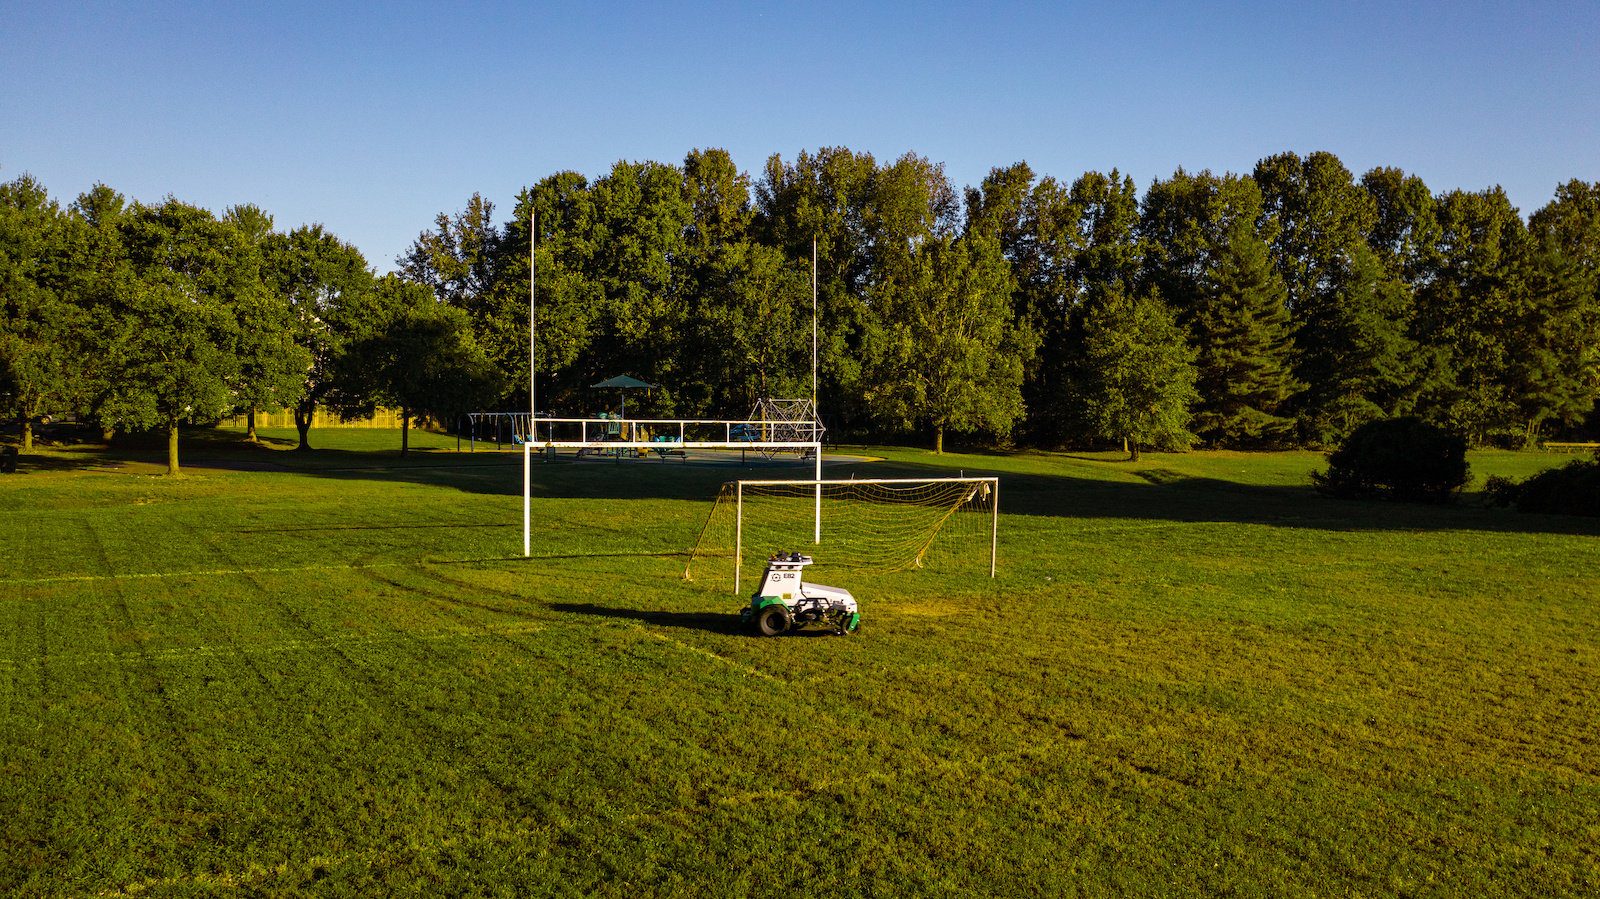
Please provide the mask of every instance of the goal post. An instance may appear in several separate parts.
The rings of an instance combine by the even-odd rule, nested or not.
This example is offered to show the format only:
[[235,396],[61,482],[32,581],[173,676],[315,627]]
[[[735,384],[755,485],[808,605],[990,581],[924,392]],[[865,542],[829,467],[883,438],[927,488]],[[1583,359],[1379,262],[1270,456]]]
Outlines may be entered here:
[[684,578],[730,576],[736,593],[748,555],[765,558],[775,552],[818,546],[819,561],[831,566],[887,571],[937,564],[937,568],[974,568],[985,563],[991,578],[997,573],[999,479],[958,477],[925,479],[777,480],[739,480],[724,484],[702,527],[684,572]]

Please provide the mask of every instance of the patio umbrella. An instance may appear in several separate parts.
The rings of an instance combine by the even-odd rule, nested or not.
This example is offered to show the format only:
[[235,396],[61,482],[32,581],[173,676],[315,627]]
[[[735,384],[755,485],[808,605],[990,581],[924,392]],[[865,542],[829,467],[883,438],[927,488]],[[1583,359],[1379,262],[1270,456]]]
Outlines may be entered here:
[[622,402],[622,418],[626,419],[626,392],[631,389],[651,389],[657,386],[632,377],[627,375],[618,375],[590,386],[594,388],[617,388],[621,392]]

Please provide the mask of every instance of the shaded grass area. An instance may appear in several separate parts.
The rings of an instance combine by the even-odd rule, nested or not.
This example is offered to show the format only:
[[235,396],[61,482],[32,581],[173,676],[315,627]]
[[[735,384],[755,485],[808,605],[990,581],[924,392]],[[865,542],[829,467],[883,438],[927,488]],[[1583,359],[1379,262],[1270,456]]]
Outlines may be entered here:
[[[539,468],[534,561],[520,560],[520,458],[428,450],[410,456],[331,441],[302,467],[256,472],[207,467],[175,480],[97,464],[0,480],[0,893],[51,895],[379,894],[480,895],[1593,895],[1600,879],[1600,679],[1596,523],[1487,510],[1326,501],[1302,486],[1314,454],[1149,456],[1137,466],[1094,455],[949,456],[876,448],[857,474],[1001,474],[1001,578],[956,566],[890,574],[827,572],[861,599],[865,622],[859,638],[752,639],[733,626],[741,600],[722,585],[680,581],[681,559],[726,472],[646,464],[558,464]],[[1529,464],[1526,455],[1474,458],[1479,477]],[[218,458],[255,456],[218,438]]]

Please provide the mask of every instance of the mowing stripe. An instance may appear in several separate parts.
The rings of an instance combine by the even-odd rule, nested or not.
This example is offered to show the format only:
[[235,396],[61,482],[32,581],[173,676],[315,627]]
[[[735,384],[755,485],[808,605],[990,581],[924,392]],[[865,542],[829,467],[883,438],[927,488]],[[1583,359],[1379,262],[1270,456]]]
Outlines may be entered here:
[[12,578],[0,579],[0,585],[18,585],[151,579],[210,576],[231,576],[270,573],[292,573],[314,571],[354,570],[381,567],[389,567],[419,564],[412,562],[385,562],[383,563],[262,568],[209,569],[154,573],[138,573],[99,575],[62,575],[38,578]]
[[424,560],[304,566],[221,569],[202,569],[166,572],[95,575],[61,575],[33,578],[0,578],[0,586],[90,582],[188,577],[229,576],[287,573],[364,570],[384,568],[505,562],[524,564],[531,561],[613,558],[663,558],[684,556],[684,552],[638,552],[630,553],[551,554],[547,555]]
[[[59,666],[80,666],[127,662],[167,663],[199,658],[226,659],[282,653],[309,652],[345,646],[378,645],[416,640],[441,641],[498,637],[515,634],[539,633],[547,629],[543,624],[515,624],[504,626],[448,628],[418,632],[398,632],[365,636],[335,637],[307,640],[289,640],[241,649],[220,648],[208,645],[144,651],[130,650],[72,654],[53,653],[48,657],[51,664]],[[0,670],[20,668],[38,663],[38,658],[0,659]]]

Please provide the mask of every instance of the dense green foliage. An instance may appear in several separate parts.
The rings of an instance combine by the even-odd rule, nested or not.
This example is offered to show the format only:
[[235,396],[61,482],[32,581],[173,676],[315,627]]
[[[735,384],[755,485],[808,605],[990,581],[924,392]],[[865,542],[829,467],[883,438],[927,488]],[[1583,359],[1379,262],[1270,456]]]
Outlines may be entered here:
[[[1431,191],[1418,177],[1384,166],[1356,178],[1333,153],[1276,153],[1246,175],[1178,172],[1143,191],[1116,169],[1059,181],[1016,163],[959,192],[937,163],[911,153],[888,162],[838,147],[768,159],[756,176],[740,171],[722,149],[692,150],[681,163],[621,162],[596,179],[568,171],[545,176],[520,192],[506,221],[476,193],[459,214],[441,213],[397,262],[403,279],[429,288],[437,305],[459,312],[454,371],[428,381],[427,409],[445,417],[469,402],[503,410],[528,408],[530,282],[537,269],[539,408],[579,415],[605,403],[588,385],[624,373],[661,385],[639,407],[651,415],[739,417],[761,397],[810,397],[813,325],[817,329],[818,398],[835,434],[918,433],[942,449],[947,432],[990,443],[1093,447],[1117,439],[1096,409],[1090,323],[1109,297],[1160,297],[1193,353],[1194,386],[1172,427],[1213,447],[1335,446],[1366,421],[1413,414],[1483,445],[1526,446],[1552,434],[1593,434],[1600,368],[1600,185],[1571,180],[1525,221],[1500,189]],[[100,186],[63,211],[26,175],[0,189],[0,399],[23,420],[73,411],[114,427],[170,426],[175,411],[196,419],[271,405],[331,409],[353,415],[379,399],[376,382],[342,379],[335,358],[357,344],[399,336],[368,296],[375,280],[358,253],[315,227],[280,235],[260,208],[235,206],[219,219],[174,200],[146,208]],[[171,357],[182,334],[185,384],[156,399],[156,381],[179,376]],[[155,315],[171,353],[142,331]],[[197,306],[170,317],[160,307],[181,297]],[[124,397],[123,369],[147,385]],[[167,229],[177,243],[151,244],[150,228]]]
[[1358,427],[1328,458],[1328,470],[1312,473],[1313,482],[1322,493],[1345,498],[1380,496],[1407,501],[1446,502],[1470,480],[1466,441],[1457,435],[1410,415],[1398,418],[1372,421]]
[[1600,459],[1574,460],[1562,467],[1541,471],[1519,482],[1508,478],[1497,478],[1487,486],[1490,499],[1498,505],[1514,505],[1518,511],[1526,512],[1600,517]]
[[[865,621],[856,638],[752,638],[736,628],[741,596],[678,575],[718,483],[740,470],[654,461],[551,464],[536,469],[535,560],[519,560],[519,465],[505,454],[443,452],[443,437],[424,433],[404,460],[394,432],[327,430],[311,453],[279,452],[192,432],[187,479],[155,478],[161,454],[52,447],[26,455],[23,474],[0,477],[0,589],[0,893],[22,896],[374,895],[731,896],[1591,896],[1600,882],[1600,750],[1592,736],[1600,705],[1594,521],[1478,508],[1326,502],[1302,485],[1312,454],[1060,455],[973,456],[874,449],[886,462],[838,466],[839,475],[1000,474],[1000,578],[941,565],[899,574],[816,573],[860,597]],[[1472,457],[1480,471],[1522,477],[1548,457],[1491,453]],[[261,432],[267,447],[291,447],[294,431]]]

